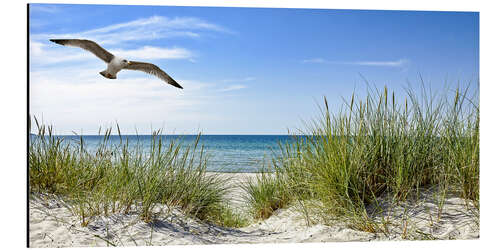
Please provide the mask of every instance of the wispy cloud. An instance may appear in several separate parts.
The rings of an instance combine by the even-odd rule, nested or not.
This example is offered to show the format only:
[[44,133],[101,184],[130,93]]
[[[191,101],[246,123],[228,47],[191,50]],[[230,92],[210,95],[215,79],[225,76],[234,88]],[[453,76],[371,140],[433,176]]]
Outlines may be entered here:
[[[59,45],[50,43],[48,44],[34,41],[30,41],[30,58],[32,63],[42,66],[57,63],[70,62],[75,61],[79,62],[83,61],[96,62],[100,62],[98,58],[91,53],[82,49],[69,47],[64,48]],[[109,51],[115,55],[134,60],[141,59],[147,60],[156,59],[183,59],[192,60],[194,53],[187,49],[177,47],[169,48],[149,46],[145,46],[134,49],[109,49]]]
[[313,58],[311,59],[307,59],[301,61],[304,63],[333,63],[330,61],[328,61],[322,58]]
[[393,61],[334,61],[328,60],[321,58],[313,58],[311,59],[306,59],[301,61],[304,63],[308,63],[329,64],[339,64],[350,65],[371,66],[376,66],[395,67],[400,67],[404,66],[409,63],[409,60],[405,59],[401,59]]
[[89,52],[76,48],[67,48],[63,50],[55,46],[53,47],[49,44],[41,42],[35,41],[30,41],[30,63],[37,65],[47,65],[64,62],[71,61],[78,61],[94,59],[100,60]]
[[400,60],[394,61],[363,61],[351,63],[351,64],[369,66],[381,66],[396,67],[400,67],[409,62],[407,61],[409,60],[401,59]]
[[39,12],[52,13],[56,13],[60,11],[60,8],[56,6],[52,6],[36,5],[30,4],[29,9],[30,12]]
[[[251,76],[247,76],[247,77],[238,78],[234,78],[226,79],[222,80],[223,83],[229,83],[248,82],[255,81],[256,79],[256,78]],[[239,90],[247,88],[247,85],[241,84],[232,84],[234,85],[229,85],[225,87],[218,90],[216,91],[221,92],[225,92]]]
[[230,85],[226,87],[219,90],[219,92],[226,92],[231,91],[243,89],[248,87],[245,85],[239,84],[235,84],[237,85]]
[[245,82],[254,81],[257,79],[254,77],[250,77],[251,76],[247,77],[239,78],[225,79],[221,81],[225,83],[232,82]]
[[[223,27],[198,18],[190,17],[181,17],[169,18],[162,16],[153,16],[146,18],[141,18],[126,22],[117,23],[98,28],[83,31],[76,33],[52,34],[30,34],[30,54],[32,62],[42,64],[58,63],[68,61],[78,61],[95,59],[95,56],[90,53],[77,48],[67,48],[63,50],[58,46],[50,42],[49,39],[56,38],[82,38],[94,40],[116,55],[129,58],[146,59],[186,59],[194,63],[194,53],[185,48],[177,47],[160,47],[146,46],[139,48],[126,49],[127,45],[127,41],[143,41],[167,38],[177,36],[196,38],[200,37],[207,32],[232,32]],[[44,6],[35,6],[43,9]]]
[[186,89],[182,90],[174,88],[158,79],[139,72],[124,72],[119,75],[119,80],[112,80],[106,79],[99,75],[97,71],[90,66],[83,66],[83,68],[75,68],[69,67],[64,69],[52,68],[44,70],[38,70],[30,73],[30,113],[51,123],[57,124],[59,129],[58,133],[71,134],[71,129],[80,128],[84,128],[86,133],[95,133],[99,126],[119,121],[120,124],[132,126],[126,133],[134,133],[133,125],[140,125],[144,130],[140,133],[148,133],[149,123],[156,123],[155,127],[160,126],[163,122],[172,127],[195,127],[198,120],[206,114],[198,110],[212,102],[213,94],[209,93],[213,84],[179,78],[175,78]]
[[51,38],[84,38],[94,40],[102,44],[118,44],[126,41],[153,40],[174,37],[187,37],[196,38],[201,37],[204,32],[222,32],[231,33],[231,31],[223,27],[198,18],[190,17],[181,17],[169,18],[162,16],[154,16],[146,18],[142,18],[126,22],[114,24],[98,28],[75,33],[55,34],[35,34],[31,35],[33,40],[47,40]]
[[146,46],[141,48],[128,50],[112,50],[112,53],[125,57],[129,58],[152,59],[189,59],[193,57],[193,53],[185,48],[167,48],[148,46]]
[[[202,108],[214,103],[215,99],[228,94],[222,92],[246,88],[244,85],[230,85],[220,91],[216,83],[198,81],[191,79],[185,79],[173,72],[168,72],[185,88],[181,90],[172,87],[159,79],[141,72],[129,71],[120,72],[119,80],[104,79],[98,72],[105,68],[105,64],[91,53],[79,48],[64,47],[50,42],[50,38],[84,38],[96,41],[113,54],[133,60],[151,61],[163,59],[196,61],[197,55],[188,48],[179,47],[147,46],[149,40],[169,38],[175,36],[191,37],[195,39],[216,32],[231,32],[220,26],[201,19],[188,17],[169,18],[160,16],[153,16],[105,26],[76,33],[54,34],[30,34],[30,114],[42,117],[64,129],[61,133],[71,133],[67,128],[74,128],[75,124],[89,132],[92,128],[115,121],[132,126],[136,125],[147,129],[151,124],[164,122],[172,127],[196,127],[201,119],[207,120],[214,119],[213,114]],[[239,80],[249,81],[253,78],[247,77]],[[133,127],[127,131],[134,134]],[[151,131],[141,131],[146,134]]]

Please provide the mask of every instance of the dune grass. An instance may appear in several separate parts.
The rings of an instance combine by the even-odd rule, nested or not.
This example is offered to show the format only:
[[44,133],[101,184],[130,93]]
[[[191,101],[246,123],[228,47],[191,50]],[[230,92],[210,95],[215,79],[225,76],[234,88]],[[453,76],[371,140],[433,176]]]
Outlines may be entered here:
[[182,139],[164,142],[160,131],[154,131],[148,149],[138,142],[132,147],[127,136],[122,138],[118,124],[117,129],[121,142],[115,146],[109,141],[112,130],[108,129],[104,132],[102,140],[95,151],[88,151],[82,136],[77,143],[71,143],[53,134],[53,128],[42,125],[35,119],[39,135],[31,138],[29,144],[29,187],[31,193],[48,193],[60,196],[66,201],[72,211],[80,217],[82,226],[88,225],[93,216],[120,213],[138,213],[143,221],[150,222],[157,216],[166,215],[168,211],[158,211],[159,205],[166,205],[169,209],[178,208],[188,215],[209,222],[231,227],[244,225],[245,221],[228,207],[228,201],[223,198],[228,191],[227,179],[218,174],[206,174],[207,159],[203,146],[199,146],[199,136],[194,144],[181,149]]
[[[342,221],[354,228],[371,232],[381,231],[382,224],[371,221],[368,207],[376,205],[378,198],[389,196],[396,203],[419,197],[420,191],[434,187],[443,200],[448,193],[466,199],[479,209],[479,99],[466,88],[442,93],[432,93],[423,87],[419,95],[409,88],[401,100],[387,89],[370,91],[365,98],[358,98],[353,94],[336,113],[332,112],[325,97],[320,117],[306,124],[293,140],[280,145],[280,151],[275,154],[271,168],[259,173],[255,181],[247,181],[240,186],[247,192],[247,203],[254,219],[267,219],[275,210],[299,203],[307,219],[312,213],[325,222]],[[230,208],[225,196],[229,191],[228,180],[217,174],[206,174],[207,157],[198,140],[188,148],[181,148],[182,139],[164,142],[159,131],[154,131],[147,149],[139,144],[130,144],[127,136],[116,146],[109,142],[111,129],[106,130],[96,151],[89,152],[82,137],[78,143],[69,143],[53,134],[53,128],[42,125],[35,119],[39,134],[29,141],[29,176],[30,192],[55,194],[64,198],[74,213],[80,216],[82,225],[87,225],[93,216],[137,212],[146,223],[170,211],[158,211],[159,205],[180,209],[186,214],[208,222],[230,227],[243,227],[249,222]]]
[[285,187],[286,183],[284,183],[282,179],[276,177],[268,172],[261,171],[255,180],[249,179],[241,183],[241,188],[246,192],[245,200],[250,209],[250,213],[253,215],[254,219],[266,219],[272,215],[275,210],[286,207],[291,199],[291,198]]
[[479,208],[479,105],[477,96],[466,89],[455,89],[453,96],[446,92],[440,94],[432,93],[423,87],[420,96],[410,89],[407,90],[404,101],[398,103],[394,92],[390,93],[388,88],[371,90],[365,98],[361,99],[352,96],[336,114],[332,113],[325,97],[321,117],[305,124],[306,129],[300,131],[294,141],[281,145],[281,151],[276,154],[273,162],[274,174],[262,174],[254,184],[247,184],[255,217],[269,217],[268,211],[275,211],[277,194],[288,197],[281,200],[280,207],[294,201],[304,202],[313,200],[322,205],[314,211],[326,221],[341,220],[358,229],[371,232],[377,231],[377,225],[370,222],[367,207],[375,203],[378,197],[389,194],[395,202],[418,196],[421,188],[436,187],[443,198],[447,194],[454,194],[471,201]]

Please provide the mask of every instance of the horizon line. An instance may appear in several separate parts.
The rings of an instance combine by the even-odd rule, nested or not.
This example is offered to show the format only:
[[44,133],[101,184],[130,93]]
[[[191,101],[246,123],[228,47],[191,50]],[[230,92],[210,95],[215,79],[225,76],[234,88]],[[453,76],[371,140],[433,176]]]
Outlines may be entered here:
[[[203,134],[202,132],[201,136],[208,135],[235,135],[242,136],[240,135],[250,136],[254,135],[256,136],[260,136],[267,135],[272,136],[281,135],[286,136],[288,135],[293,136],[296,134]],[[52,134],[55,136],[104,136],[104,134],[56,134]],[[110,134],[113,136],[150,136],[154,134],[152,134]],[[196,136],[199,134],[158,134],[161,135],[171,135],[176,136],[191,135]],[[30,133],[30,135],[34,135],[36,136],[39,134],[34,133]]]

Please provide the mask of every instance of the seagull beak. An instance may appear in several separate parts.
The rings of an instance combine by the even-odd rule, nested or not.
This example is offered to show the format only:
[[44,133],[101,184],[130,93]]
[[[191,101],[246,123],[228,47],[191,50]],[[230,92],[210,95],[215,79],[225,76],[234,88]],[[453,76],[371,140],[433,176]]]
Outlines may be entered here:
[[127,64],[129,65],[133,64],[129,61],[127,61]]

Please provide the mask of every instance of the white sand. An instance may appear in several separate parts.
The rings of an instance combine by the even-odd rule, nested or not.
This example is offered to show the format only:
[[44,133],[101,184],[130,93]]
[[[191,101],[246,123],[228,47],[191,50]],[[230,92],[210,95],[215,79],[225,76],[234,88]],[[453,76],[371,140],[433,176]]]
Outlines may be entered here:
[[[78,218],[65,207],[63,202],[54,197],[38,195],[30,200],[30,247],[61,247],[108,246],[112,244],[118,246],[173,245],[196,244],[241,243],[318,242],[389,240],[414,239],[472,239],[479,238],[479,219],[474,209],[468,210],[464,208],[462,199],[456,198],[449,198],[444,201],[442,212],[438,221],[438,207],[434,197],[427,193],[422,202],[418,204],[406,204],[391,208],[381,200],[382,206],[386,208],[383,213],[373,216],[378,220],[390,216],[392,223],[387,226],[388,235],[381,233],[376,234],[354,230],[338,225],[330,226],[319,224],[308,226],[302,214],[298,212],[298,208],[291,208],[279,210],[267,220],[261,221],[241,229],[230,229],[211,225],[194,220],[184,216],[178,211],[174,211],[164,218],[157,218],[153,223],[143,223],[137,214],[102,216],[93,219],[87,227],[82,227]],[[245,193],[240,189],[236,189],[231,193],[232,205],[240,210],[244,209],[242,197]],[[256,174],[226,174],[234,177],[231,184],[238,182],[246,178],[254,178]]]

